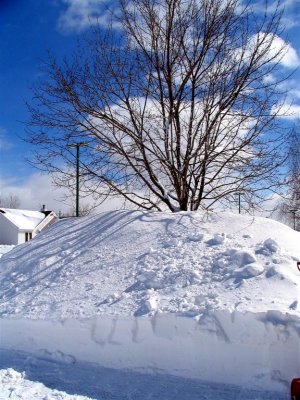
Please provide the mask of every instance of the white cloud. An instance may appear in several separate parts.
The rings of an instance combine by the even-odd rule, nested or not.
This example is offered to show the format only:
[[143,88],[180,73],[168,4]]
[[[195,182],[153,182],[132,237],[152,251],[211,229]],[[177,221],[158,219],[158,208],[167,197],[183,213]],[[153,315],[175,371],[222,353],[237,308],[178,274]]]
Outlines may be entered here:
[[[20,209],[39,210],[43,204],[49,210],[54,210],[57,214],[59,211],[68,212],[72,209],[72,199],[65,200],[66,195],[70,195],[67,189],[54,187],[50,175],[43,175],[39,173],[34,173],[24,180],[21,184],[14,179],[6,180],[0,180],[0,185],[1,193],[4,197],[12,195],[17,196],[20,201]],[[101,205],[96,208],[96,212],[116,210],[124,207],[120,199],[112,198],[108,199]],[[95,202],[92,199],[86,198],[82,200],[82,204],[92,204]]]
[[66,8],[64,12],[60,16],[58,23],[59,29],[63,31],[75,31],[79,32],[84,30],[92,25],[98,23],[104,25],[106,24],[108,19],[109,11],[108,5],[112,3],[105,0],[60,0],[65,4]]
[[68,207],[58,200],[64,196],[64,190],[54,190],[51,182],[51,178],[47,175],[42,175],[38,173],[35,173],[31,175],[21,183],[17,182],[13,179],[0,181],[1,192],[4,195],[13,195],[18,197],[21,203],[20,208],[38,210],[44,203],[48,209],[52,209],[56,211],[62,210],[66,210]]
[[280,59],[280,63],[284,66],[288,68],[295,68],[299,67],[300,63],[300,60],[298,56],[297,51],[290,45],[292,44],[287,43],[281,38],[277,36],[276,36],[274,40],[274,52],[285,46],[284,54],[282,58]]
[[278,62],[280,64],[284,67],[289,68],[296,68],[300,66],[300,60],[298,56],[297,52],[292,45],[284,40],[280,37],[276,35],[269,33],[259,32],[251,37],[249,44],[249,48],[252,52],[259,43],[261,52],[264,51],[265,55],[266,61],[270,59],[274,58],[274,62]]

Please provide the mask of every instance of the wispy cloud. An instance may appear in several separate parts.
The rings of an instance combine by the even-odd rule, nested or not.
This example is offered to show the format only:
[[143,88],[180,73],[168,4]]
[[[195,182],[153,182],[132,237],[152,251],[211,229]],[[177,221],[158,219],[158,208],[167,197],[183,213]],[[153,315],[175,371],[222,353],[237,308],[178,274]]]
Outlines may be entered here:
[[[300,26],[299,14],[300,10],[300,4],[299,0],[281,0],[278,6],[277,1],[269,2],[267,9],[267,13],[273,13],[278,7],[279,11],[283,11],[282,22],[283,26],[287,29],[290,29],[296,26]],[[265,0],[258,0],[251,3],[251,5],[253,10],[258,13],[264,13],[266,9],[266,5]]]
[[298,120],[300,119],[300,105],[298,104],[292,104],[287,102],[286,104],[279,106],[274,106],[272,110],[273,113],[278,115],[278,117],[287,120],[291,121]]
[[103,25],[107,24],[110,15],[109,11],[109,7],[112,5],[113,1],[103,0],[61,0],[64,6],[65,10],[61,14],[58,23],[58,28],[62,31],[68,32],[69,31],[74,31],[78,32],[82,31],[86,29],[92,25],[99,24]]
[[12,146],[12,142],[11,144],[7,138],[7,130],[3,128],[0,127],[0,151],[4,151],[10,149]]
[[295,77],[294,79],[290,79],[286,80],[280,84],[279,88],[287,94],[288,98],[294,101],[300,101],[300,82]]
[[[300,82],[296,79],[287,79],[282,82],[278,87],[279,90],[285,93],[285,101],[283,105],[274,106],[272,110],[274,113],[278,113],[279,117],[291,121],[296,120],[300,120]],[[269,78],[271,83],[272,81],[272,76]]]

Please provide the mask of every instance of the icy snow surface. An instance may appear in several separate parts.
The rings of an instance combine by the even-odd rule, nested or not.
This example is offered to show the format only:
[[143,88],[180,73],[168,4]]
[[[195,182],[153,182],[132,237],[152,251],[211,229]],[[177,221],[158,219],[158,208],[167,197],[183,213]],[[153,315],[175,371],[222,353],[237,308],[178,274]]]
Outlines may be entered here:
[[[77,219],[61,220],[28,243],[18,246],[0,259],[0,347],[6,351],[15,350],[34,355],[37,360],[42,359],[70,364],[91,363],[103,367],[159,376],[177,376],[176,380],[192,379],[196,382],[211,382],[211,387],[237,385],[253,390],[276,390],[279,400],[287,396],[290,379],[300,375],[300,286],[300,275],[295,262],[300,259],[300,234],[275,221],[225,213],[188,213],[170,214],[118,211]],[[230,397],[202,390],[207,399],[226,399]],[[247,398],[268,398],[261,394]],[[191,394],[179,399],[193,399]],[[169,400],[178,397],[161,397]],[[1,365],[6,369],[12,365]],[[106,397],[120,399],[124,397]]]

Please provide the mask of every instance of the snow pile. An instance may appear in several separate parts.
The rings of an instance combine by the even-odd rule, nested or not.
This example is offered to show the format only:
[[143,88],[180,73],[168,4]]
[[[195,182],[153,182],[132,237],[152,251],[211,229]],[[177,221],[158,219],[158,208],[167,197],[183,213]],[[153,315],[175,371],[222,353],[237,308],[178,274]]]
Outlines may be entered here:
[[41,319],[85,318],[97,315],[132,316],[153,315],[157,313],[177,313],[198,318],[208,311],[219,309],[258,312],[273,310],[300,315],[299,296],[300,275],[295,262],[300,259],[300,234],[277,222],[261,218],[243,217],[228,213],[210,214],[195,213],[166,214],[124,211],[120,212],[103,213],[96,217],[62,220],[27,244],[19,246],[2,258],[0,278],[1,291],[0,300],[0,312],[2,316],[11,315]]
[[57,361],[61,359],[66,363],[95,362],[107,367],[164,373],[228,384],[237,384],[260,389],[270,387],[283,393],[287,392],[290,380],[300,373],[300,291],[300,275],[295,262],[300,259],[300,234],[275,221],[225,213],[189,213],[169,214],[119,211],[83,218],[60,221],[28,243],[17,247],[2,257],[0,264],[0,314],[1,348],[22,350]]

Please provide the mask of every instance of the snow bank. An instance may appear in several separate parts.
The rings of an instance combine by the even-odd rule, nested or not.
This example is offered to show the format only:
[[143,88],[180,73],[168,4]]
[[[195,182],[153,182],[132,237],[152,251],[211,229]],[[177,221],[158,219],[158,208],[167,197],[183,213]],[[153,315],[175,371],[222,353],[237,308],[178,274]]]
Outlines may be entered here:
[[1,348],[31,352],[38,357],[71,364],[81,360],[96,363],[106,367],[168,374],[226,384],[236,384],[248,388],[264,389],[268,388],[284,392],[288,389],[290,380],[300,372],[300,323],[299,319],[273,311],[259,314],[234,312],[234,313],[216,311],[203,316],[197,322],[193,319],[174,315],[156,315],[151,318],[144,317],[134,318],[112,318],[101,316],[85,320],[46,321],[15,319],[0,319]]
[[300,374],[299,359],[300,275],[295,262],[300,259],[300,234],[277,222],[266,219],[241,216],[228,213],[190,213],[168,214],[124,211],[105,213],[95,216],[60,221],[28,243],[17,247],[0,259],[0,316],[1,348],[17,349],[66,362],[86,361],[109,367],[158,372],[216,382],[288,391],[289,380]]

